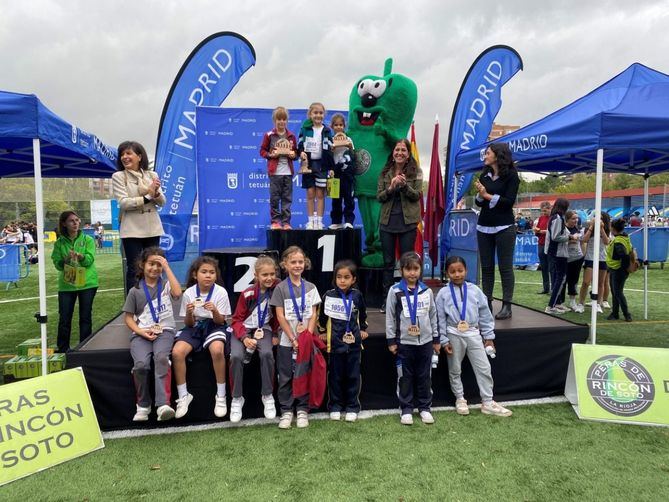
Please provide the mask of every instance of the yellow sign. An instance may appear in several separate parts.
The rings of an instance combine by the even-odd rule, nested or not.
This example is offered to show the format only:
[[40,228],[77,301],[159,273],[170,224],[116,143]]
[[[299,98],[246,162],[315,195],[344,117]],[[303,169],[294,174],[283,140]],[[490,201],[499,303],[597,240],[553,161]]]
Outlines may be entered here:
[[579,418],[606,421],[653,425],[669,425],[669,349],[597,345],[573,344],[569,365],[565,390],[565,395],[573,406]]
[[27,380],[0,386],[0,485],[13,481],[104,447],[104,444],[82,369],[77,368]]

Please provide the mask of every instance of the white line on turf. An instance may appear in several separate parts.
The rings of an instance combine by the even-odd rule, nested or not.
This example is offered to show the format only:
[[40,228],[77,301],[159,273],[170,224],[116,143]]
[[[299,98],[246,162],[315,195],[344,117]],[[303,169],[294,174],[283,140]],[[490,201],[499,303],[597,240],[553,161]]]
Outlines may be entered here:
[[[542,285],[542,283],[540,282],[529,282],[517,281],[516,279],[515,284],[536,285]],[[649,290],[648,293],[657,294],[669,294],[669,292],[665,291],[657,291]],[[642,289],[636,289],[625,287],[625,291],[641,292],[645,291]],[[501,283],[500,279],[495,281],[497,283]]]
[[[274,425],[278,424],[278,419],[271,419],[260,418],[244,420],[238,423],[232,423],[228,421],[197,425],[177,427],[167,427],[148,429],[137,429],[102,432],[103,439],[118,439],[179,433],[243,427],[261,425]],[[563,396],[511,401],[500,403],[505,406],[526,406],[531,405],[564,403],[569,401]],[[398,409],[385,409],[381,410],[364,410],[359,413],[358,419],[369,419],[377,416],[398,415]],[[310,420],[329,420],[329,413],[317,413],[308,415]],[[454,411],[455,407],[449,406],[447,407],[434,407],[431,411]],[[471,405],[469,409],[479,409],[481,405]]]
[[[24,301],[28,301],[39,300],[39,297],[30,297],[26,298],[20,298],[16,299],[0,300],[0,304],[16,302]],[[95,293],[104,293],[109,292],[122,291],[124,288],[112,288],[99,290]],[[46,298],[55,298],[59,295],[54,294],[52,295],[47,295]]]

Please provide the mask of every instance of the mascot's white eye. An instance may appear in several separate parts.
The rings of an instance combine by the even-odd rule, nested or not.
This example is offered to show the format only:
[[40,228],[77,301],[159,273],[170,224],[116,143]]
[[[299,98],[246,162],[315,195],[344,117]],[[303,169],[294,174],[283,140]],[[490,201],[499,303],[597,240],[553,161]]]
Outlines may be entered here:
[[374,97],[379,98],[384,93],[386,89],[386,85],[387,85],[385,80],[377,80],[373,82],[372,81],[372,85],[368,92],[374,96]]
[[366,95],[370,95],[375,98],[379,98],[385,91],[387,85],[385,80],[381,80],[363,79],[358,85],[358,94],[362,97]]

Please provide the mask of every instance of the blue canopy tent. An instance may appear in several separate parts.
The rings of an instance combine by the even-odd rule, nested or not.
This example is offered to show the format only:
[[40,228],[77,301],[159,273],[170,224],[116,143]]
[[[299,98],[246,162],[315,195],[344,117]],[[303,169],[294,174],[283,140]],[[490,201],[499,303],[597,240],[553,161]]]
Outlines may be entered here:
[[[40,307],[39,318],[42,343],[42,354],[46,353],[47,338],[46,323],[46,299],[44,241],[44,222],[42,189],[42,177],[110,177],[115,170],[116,151],[99,140],[96,136],[86,132],[60,118],[43,105],[36,96],[0,91],[0,177],[35,177],[35,186],[38,247],[43,256],[38,262]],[[47,374],[47,359],[42,357],[42,374]]]
[[[596,172],[596,196],[595,255],[599,250],[599,216],[601,208],[603,171],[644,175],[644,207],[648,208],[648,176],[669,169],[669,76],[636,62],[621,73],[583,97],[547,116],[496,141],[509,143],[519,170],[541,173],[561,173]],[[481,169],[482,159],[487,143],[457,155],[455,171],[459,175]],[[647,318],[647,229],[644,229],[645,314]],[[593,308],[591,331],[592,343],[596,341],[596,309]],[[597,294],[598,266],[593,271],[593,294]]]

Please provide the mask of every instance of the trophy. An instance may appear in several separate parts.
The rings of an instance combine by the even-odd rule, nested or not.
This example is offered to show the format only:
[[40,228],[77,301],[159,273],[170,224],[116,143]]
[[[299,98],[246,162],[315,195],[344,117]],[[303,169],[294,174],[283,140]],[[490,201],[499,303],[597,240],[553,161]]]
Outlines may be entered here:
[[344,133],[340,132],[336,134],[335,134],[333,138],[333,146],[334,148],[341,147],[348,147],[350,142],[349,138],[344,134]]
[[278,140],[275,144],[274,149],[275,147],[275,153],[280,156],[282,155],[289,156],[292,151],[291,144],[289,140],[283,138]]

